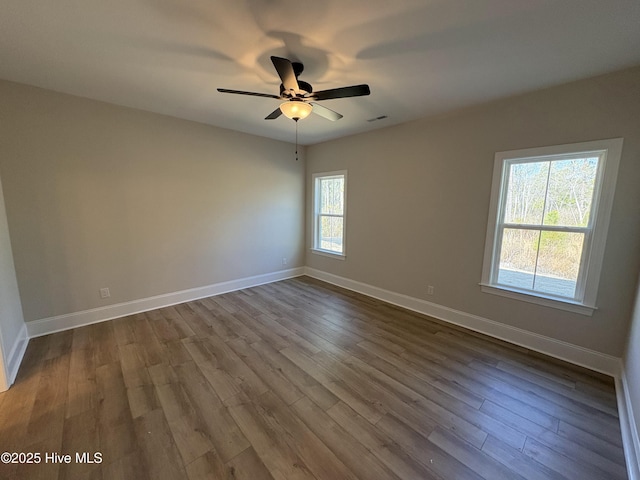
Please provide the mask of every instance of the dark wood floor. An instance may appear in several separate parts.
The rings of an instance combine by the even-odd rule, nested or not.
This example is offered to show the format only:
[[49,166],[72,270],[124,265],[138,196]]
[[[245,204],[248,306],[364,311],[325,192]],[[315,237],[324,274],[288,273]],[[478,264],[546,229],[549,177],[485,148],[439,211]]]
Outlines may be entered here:
[[[33,339],[29,346],[15,385],[0,396],[0,451],[41,453],[42,464],[0,465],[0,478],[57,479],[291,479],[476,479],[626,479],[614,387],[611,379],[488,339],[305,277],[289,280]],[[101,464],[75,463],[75,452],[102,453]],[[72,464],[44,463],[46,452],[72,455]]]

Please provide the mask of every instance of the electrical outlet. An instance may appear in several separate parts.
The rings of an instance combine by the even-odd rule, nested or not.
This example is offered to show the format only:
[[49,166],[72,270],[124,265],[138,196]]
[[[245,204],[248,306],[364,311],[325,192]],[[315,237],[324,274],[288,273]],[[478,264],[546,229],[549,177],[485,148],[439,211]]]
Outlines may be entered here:
[[288,258],[284,257],[282,259],[282,264],[283,266],[287,265],[287,259]]
[[434,286],[430,285],[427,288],[427,294],[429,295],[433,295],[434,293]]
[[110,297],[110,293],[109,288],[100,288],[99,292],[100,296],[102,299]]

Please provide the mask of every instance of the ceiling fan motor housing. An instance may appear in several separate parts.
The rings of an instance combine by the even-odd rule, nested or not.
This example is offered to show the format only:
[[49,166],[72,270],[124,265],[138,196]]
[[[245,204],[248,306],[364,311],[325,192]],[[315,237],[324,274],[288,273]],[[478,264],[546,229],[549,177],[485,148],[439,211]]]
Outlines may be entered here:
[[[307,83],[308,82],[298,80],[298,85],[300,90],[305,93],[309,94],[313,92],[313,88],[311,84]],[[295,96],[295,92],[292,92],[286,89],[283,84],[280,84],[280,95],[284,97],[291,97]]]

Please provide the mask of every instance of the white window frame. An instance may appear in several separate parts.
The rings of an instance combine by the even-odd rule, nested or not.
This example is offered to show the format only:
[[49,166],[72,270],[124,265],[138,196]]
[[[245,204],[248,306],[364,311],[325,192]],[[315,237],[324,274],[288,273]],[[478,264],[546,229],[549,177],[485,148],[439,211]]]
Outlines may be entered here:
[[[313,195],[313,244],[311,249],[313,253],[342,260],[346,259],[346,225],[347,203],[347,170],[333,171],[334,172],[317,173],[312,175]],[[321,180],[335,178],[340,178],[341,176],[344,180],[344,187],[343,210],[342,215],[332,215],[336,217],[342,217],[343,221],[342,252],[337,252],[321,248],[319,223],[321,218],[320,210],[320,190],[319,186]],[[324,217],[328,214],[322,214]]]
[[[586,315],[591,315],[596,308],[596,300],[603,260],[619,164],[623,142],[622,138],[501,152],[495,154],[493,178],[482,275],[481,288],[483,292],[494,294]],[[544,226],[543,230],[575,231],[579,230],[585,237],[575,299],[569,299],[497,283],[500,251],[502,240],[501,234],[506,225],[504,221],[504,206],[506,199],[510,166],[517,163],[538,162],[563,156],[583,155],[587,153],[600,155],[593,200],[588,228],[568,228]]]

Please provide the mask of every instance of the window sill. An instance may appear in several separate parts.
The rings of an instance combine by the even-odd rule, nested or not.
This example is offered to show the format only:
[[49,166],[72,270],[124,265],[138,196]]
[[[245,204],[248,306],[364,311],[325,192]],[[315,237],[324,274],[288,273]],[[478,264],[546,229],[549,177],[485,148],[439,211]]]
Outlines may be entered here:
[[344,260],[346,259],[346,255],[339,253],[328,251],[311,248],[311,252],[318,255],[333,258],[339,260]]
[[568,300],[562,300],[552,297],[543,296],[508,288],[503,286],[490,285],[481,283],[481,291],[487,293],[536,304],[588,316],[591,316],[597,308],[595,306],[591,306]]

